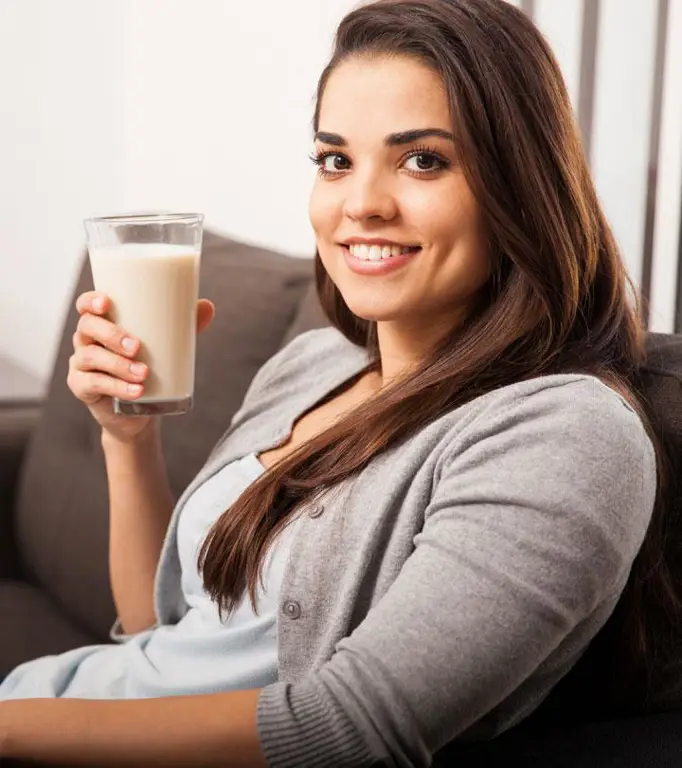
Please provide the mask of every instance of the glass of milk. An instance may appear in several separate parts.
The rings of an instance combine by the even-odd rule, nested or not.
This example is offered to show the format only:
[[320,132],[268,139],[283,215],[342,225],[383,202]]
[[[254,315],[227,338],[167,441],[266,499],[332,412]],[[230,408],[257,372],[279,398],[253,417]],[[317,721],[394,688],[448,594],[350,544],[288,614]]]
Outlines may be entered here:
[[149,374],[144,384],[144,395],[134,401],[114,400],[115,413],[128,416],[171,415],[186,413],[193,405],[197,306],[200,259],[203,229],[203,214],[162,213],[94,218],[84,221],[95,289],[108,295],[111,301],[108,319],[141,341],[141,346],[137,358],[148,365]]

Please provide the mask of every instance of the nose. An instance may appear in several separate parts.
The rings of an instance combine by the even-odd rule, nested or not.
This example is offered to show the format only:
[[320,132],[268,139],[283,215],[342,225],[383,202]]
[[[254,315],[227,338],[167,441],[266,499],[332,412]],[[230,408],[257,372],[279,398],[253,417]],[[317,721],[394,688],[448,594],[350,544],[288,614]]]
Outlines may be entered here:
[[356,221],[362,221],[370,219],[392,220],[397,214],[398,207],[397,202],[388,185],[388,181],[377,173],[367,172],[362,175],[356,172],[348,178],[345,187],[344,214],[349,218]]

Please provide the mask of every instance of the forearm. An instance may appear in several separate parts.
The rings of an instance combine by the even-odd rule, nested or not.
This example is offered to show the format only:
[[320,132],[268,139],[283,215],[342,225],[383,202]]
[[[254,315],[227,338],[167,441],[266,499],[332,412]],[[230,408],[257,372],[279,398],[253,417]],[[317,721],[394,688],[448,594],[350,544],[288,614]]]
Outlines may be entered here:
[[158,431],[155,425],[133,444],[120,443],[103,434],[102,442],[107,469],[110,506],[110,540],[109,551],[111,587],[122,626],[127,633],[136,633],[154,624],[153,588],[155,575],[163,542],[172,512],[174,501],[168,484]]
[[162,766],[166,768],[258,767],[267,765],[259,745],[256,714],[259,690],[252,690],[200,696],[188,696],[128,701],[97,701],[69,699],[32,699],[0,703],[0,756],[35,761],[46,764],[64,764],[72,766],[113,766],[125,768]]

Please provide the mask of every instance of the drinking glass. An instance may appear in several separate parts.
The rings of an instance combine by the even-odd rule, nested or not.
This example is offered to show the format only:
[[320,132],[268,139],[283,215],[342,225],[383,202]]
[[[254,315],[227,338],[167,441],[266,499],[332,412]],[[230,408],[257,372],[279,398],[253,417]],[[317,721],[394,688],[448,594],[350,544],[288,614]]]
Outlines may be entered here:
[[111,301],[108,319],[139,340],[141,345],[137,358],[150,368],[142,396],[133,402],[114,398],[114,409],[117,414],[130,416],[169,415],[186,413],[193,407],[196,339],[196,320],[203,227],[203,214],[156,213],[92,218],[84,221],[95,289],[107,295]]

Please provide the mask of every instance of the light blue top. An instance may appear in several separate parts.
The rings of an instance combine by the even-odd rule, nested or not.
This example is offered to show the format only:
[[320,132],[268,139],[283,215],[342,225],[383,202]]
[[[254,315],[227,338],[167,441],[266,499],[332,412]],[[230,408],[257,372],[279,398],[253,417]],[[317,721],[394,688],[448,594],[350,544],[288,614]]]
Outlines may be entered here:
[[198,550],[212,524],[265,470],[255,454],[251,453],[227,465],[197,488],[188,500],[177,526],[177,542],[182,574],[182,591],[190,609],[177,624],[161,626],[134,636],[121,645],[96,645],[38,659],[19,666],[0,685],[0,699],[69,697],[94,699],[159,697],[170,695],[210,693],[228,690],[261,688],[278,680],[276,619],[279,593],[293,525],[287,527],[268,557],[263,574],[263,585],[258,594],[258,615],[254,614],[248,595],[230,616],[221,621],[216,607],[204,590],[197,566]]

